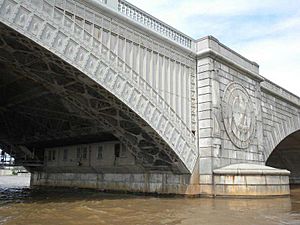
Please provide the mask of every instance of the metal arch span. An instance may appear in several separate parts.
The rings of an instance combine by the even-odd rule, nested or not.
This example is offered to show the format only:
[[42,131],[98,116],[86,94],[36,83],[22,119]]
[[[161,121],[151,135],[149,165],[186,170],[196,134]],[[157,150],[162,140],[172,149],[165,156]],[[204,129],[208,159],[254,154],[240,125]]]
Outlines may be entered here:
[[[195,136],[184,124],[158,93],[154,90],[137,74],[116,55],[104,46],[87,31],[81,26],[73,21],[62,11],[51,4],[54,1],[41,1],[29,0],[23,1],[5,0],[1,0],[0,17],[1,22],[11,28],[12,28],[65,61],[99,84],[134,112],[155,130],[154,135],[159,135],[153,138],[158,144],[160,139],[164,140],[163,147],[165,144],[172,149],[183,163],[190,173],[192,172],[195,165],[197,156]],[[65,96],[69,102],[80,107],[86,107],[69,96]],[[89,92],[87,84],[86,89],[82,94],[84,95]],[[119,138],[122,138],[122,131],[118,129]],[[100,121],[102,124],[106,121]]]

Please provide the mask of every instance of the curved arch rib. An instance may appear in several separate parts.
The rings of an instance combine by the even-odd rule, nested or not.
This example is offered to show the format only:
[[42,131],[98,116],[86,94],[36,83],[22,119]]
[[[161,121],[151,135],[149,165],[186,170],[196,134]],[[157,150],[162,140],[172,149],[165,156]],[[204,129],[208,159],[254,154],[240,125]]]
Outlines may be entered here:
[[[107,90],[128,106],[152,127],[160,136],[173,150],[179,157],[189,171],[192,172],[196,162],[197,154],[195,142],[195,136],[188,129],[180,119],[157,93],[129,67],[124,64],[118,57],[111,52],[90,34],[64,14],[56,10],[55,6],[45,1],[25,1],[1,0],[0,18],[1,22],[14,29],[23,35],[29,38],[50,51],[82,72],[98,83]],[[43,7],[48,7],[48,14],[43,13]]]

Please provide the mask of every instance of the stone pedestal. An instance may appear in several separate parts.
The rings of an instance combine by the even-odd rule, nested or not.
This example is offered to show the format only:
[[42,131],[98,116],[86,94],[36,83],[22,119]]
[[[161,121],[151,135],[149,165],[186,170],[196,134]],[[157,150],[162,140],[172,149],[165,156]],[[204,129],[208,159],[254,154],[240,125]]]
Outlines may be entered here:
[[214,176],[214,196],[251,196],[255,197],[264,196],[282,196],[290,194],[289,182],[289,178],[290,172],[286,170],[278,169],[262,165],[244,164],[236,164],[228,166],[213,170]]

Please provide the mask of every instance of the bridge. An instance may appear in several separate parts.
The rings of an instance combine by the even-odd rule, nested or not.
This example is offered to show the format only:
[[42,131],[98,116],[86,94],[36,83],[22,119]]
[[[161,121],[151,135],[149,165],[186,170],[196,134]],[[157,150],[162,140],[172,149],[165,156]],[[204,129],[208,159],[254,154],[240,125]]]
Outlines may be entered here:
[[299,183],[300,173],[299,159],[300,131],[300,101],[298,97],[261,76],[258,65],[235,52],[211,36],[195,40],[123,0],[0,0],[0,148],[14,157],[16,164],[25,166],[32,174],[31,185],[71,186],[109,190],[169,194],[202,195],[289,195],[289,183]]

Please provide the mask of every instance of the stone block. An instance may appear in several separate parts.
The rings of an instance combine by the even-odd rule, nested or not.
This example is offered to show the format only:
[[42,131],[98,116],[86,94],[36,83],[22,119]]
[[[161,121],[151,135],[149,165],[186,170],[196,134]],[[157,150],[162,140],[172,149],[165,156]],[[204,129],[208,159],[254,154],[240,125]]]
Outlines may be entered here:
[[231,164],[231,160],[232,159],[228,158],[221,157],[221,159],[220,157],[221,161],[220,164],[221,162],[220,167],[228,166],[227,165]]
[[207,94],[199,94],[198,97],[198,101],[199,103],[212,102],[212,97],[211,93]]
[[281,184],[285,185],[283,184],[288,185],[289,185],[290,181],[289,183],[289,177],[287,176],[280,176],[281,182]]
[[226,177],[224,176],[214,176],[214,184],[217,185],[221,185],[219,184],[224,185],[225,185],[225,183]]
[[201,86],[203,87],[199,87],[198,90],[198,95],[211,94],[211,87],[209,86]]
[[232,159],[236,159],[237,157],[237,151],[233,150],[227,150],[228,154],[228,158]]
[[202,119],[204,120],[199,120],[198,125],[199,123],[199,128],[203,129],[204,128],[212,128],[212,122],[213,124],[212,119]]
[[198,116],[199,120],[207,119],[211,119],[212,118],[212,114],[211,110],[204,110],[206,111],[202,111],[198,112]]
[[202,78],[202,76],[200,80],[198,77],[197,85],[198,83],[198,87],[199,89],[203,87],[206,87],[210,88],[211,84],[211,79],[209,78]]
[[211,185],[204,185],[200,184],[200,196],[213,196],[214,194],[213,186]]
[[166,183],[169,184],[180,184],[181,182],[181,178],[180,180],[181,176],[179,175],[167,174],[166,177]]
[[231,141],[229,140],[224,140],[223,143],[225,149],[231,150],[235,149],[235,148]]
[[204,128],[199,130],[199,134],[200,138],[212,138],[212,128]]
[[199,141],[199,147],[203,148],[204,147],[211,147],[212,145],[212,138],[200,138]]
[[149,174],[149,182],[152,183],[162,183],[163,179],[163,178],[162,174]]
[[200,66],[212,63],[210,58],[200,58],[202,59],[198,59],[197,62],[197,66],[199,66],[200,68]]
[[198,103],[198,112],[209,110],[213,109],[212,108],[212,103],[210,102],[206,102],[202,103]]
[[251,161],[255,160],[254,159],[254,154],[250,152],[248,152],[244,155],[246,156],[246,160]]
[[209,78],[211,78],[211,74],[208,70],[207,72],[207,66],[203,66],[205,67],[201,68],[201,73],[199,70],[197,74],[197,79],[198,81],[201,80]]
[[205,65],[198,66],[198,74],[201,73],[205,72],[210,70],[211,67],[210,64],[203,64]]
[[[222,90],[224,91],[225,87],[231,82],[233,81],[233,77],[232,76],[225,73],[223,73],[221,74],[224,75],[219,77],[220,86],[221,90]],[[223,86],[224,88],[222,88]]]
[[201,176],[203,174],[212,174],[212,158],[200,158],[199,163],[200,172]]
[[237,159],[244,160],[245,160],[245,157],[246,153],[242,151],[237,151]]
[[245,176],[241,176],[235,175],[236,176],[230,175],[232,176],[225,176],[225,184],[232,185],[246,185],[246,180]]
[[267,184],[266,180],[266,176],[254,175],[248,175],[250,176],[246,176],[246,184],[249,185],[265,185]]
[[266,184],[272,185],[281,184],[281,176],[266,176]]
[[202,173],[199,177],[199,180],[201,185],[206,184],[212,184],[213,182],[213,175],[202,175]]
[[144,174],[131,174],[132,179],[131,177],[132,182],[142,183],[146,181],[145,180]]
[[211,157],[212,155],[212,147],[199,147],[200,156],[203,158],[206,157]]
[[225,72],[229,73],[229,67],[223,64],[221,64],[221,70],[225,71]]

